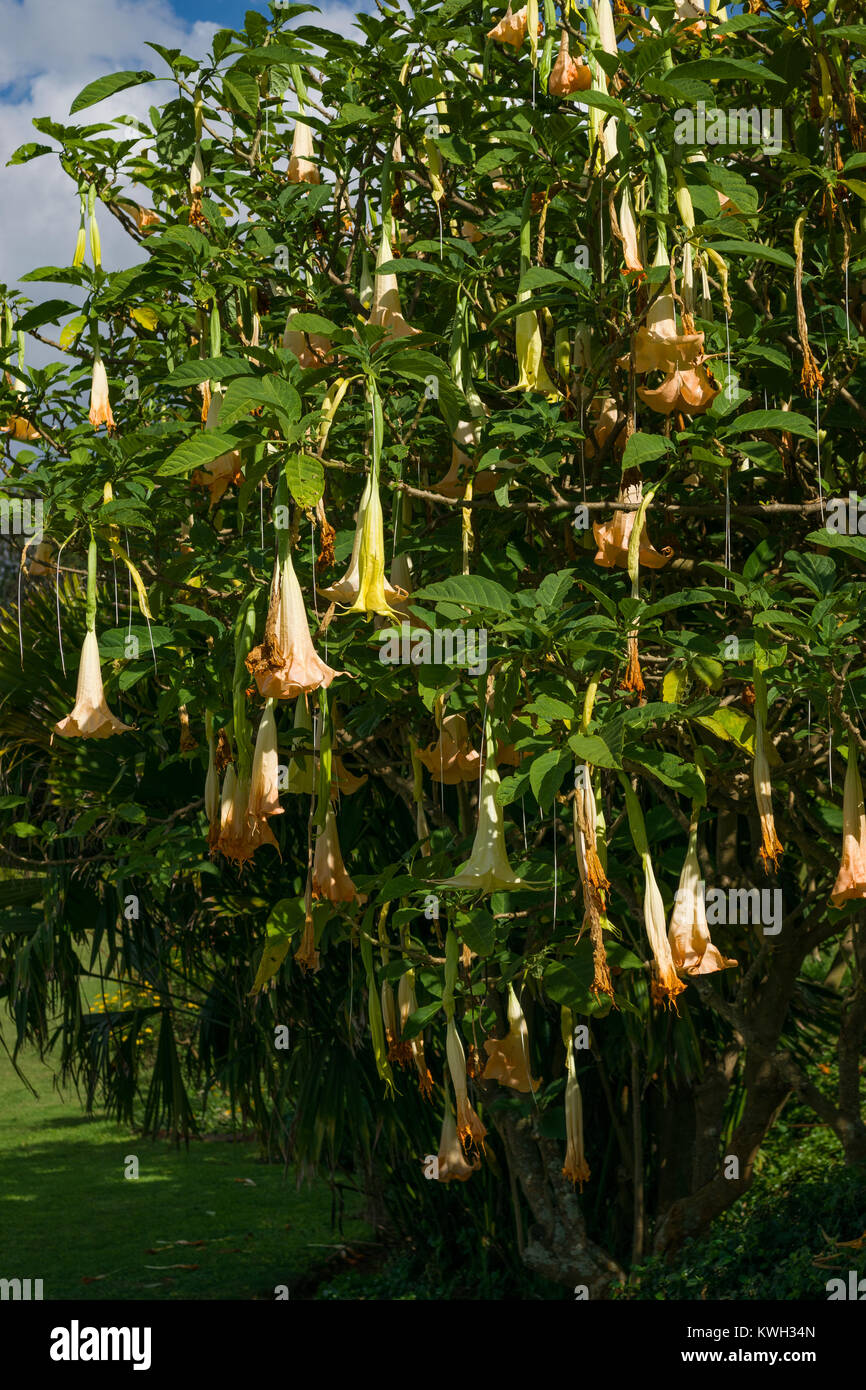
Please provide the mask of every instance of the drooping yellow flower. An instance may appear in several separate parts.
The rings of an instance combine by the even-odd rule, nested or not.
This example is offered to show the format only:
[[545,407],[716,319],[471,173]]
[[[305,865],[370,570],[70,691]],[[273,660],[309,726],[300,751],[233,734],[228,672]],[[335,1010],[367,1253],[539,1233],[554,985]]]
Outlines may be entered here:
[[329,804],[324,829],[319,831],[316,840],[313,868],[313,879],[312,894],[314,899],[328,899],[331,903],[349,902],[357,899],[360,903],[365,899],[358,892],[345,868],[340,847],[335,816]]
[[101,355],[97,350],[94,358],[90,400],[89,418],[92,426],[96,430],[104,423],[109,434],[115,430],[115,423],[110,404],[108,383],[106,370]]
[[862,784],[858,768],[856,743],[852,735],[849,741],[843,800],[843,844],[841,865],[831,894],[831,902],[834,907],[841,907],[845,901],[866,898],[866,812]]
[[291,183],[321,184],[321,174],[313,159],[314,151],[312,129],[305,121],[298,119],[295,125],[291,155],[288,166],[287,180]]
[[97,738],[106,738],[132,729],[111,713],[106,702],[101,674],[98,640],[95,631],[88,630],[83,643],[77,681],[75,704],[70,714],[54,725],[54,732],[62,737]]
[[701,887],[701,874],[697,853],[696,828],[690,835],[688,850],[680,878],[670,922],[668,937],[675,969],[680,973],[692,976],[711,973],[737,966],[737,960],[725,958],[711,940],[707,921],[705,900]]
[[487,754],[481,782],[477,829],[469,860],[453,877],[439,882],[441,887],[452,889],[471,889],[488,894],[499,891],[522,888],[528,886],[513,873],[509,863],[505,843],[503,809],[495,798],[500,779],[496,768],[495,743],[488,735],[487,742]]
[[259,693],[266,698],[291,699],[321,687],[327,688],[339,673],[319,658],[313,646],[302,594],[291,560],[291,553],[287,552],[285,561],[275,565],[263,643],[252,650],[246,660],[247,668],[255,678]]
[[[559,399],[560,394],[548,375],[543,359],[543,345],[541,331],[536,312],[532,309],[517,314],[515,320],[516,348],[519,371],[519,381],[514,389],[544,394],[551,402]],[[531,292],[526,290],[518,293],[518,304],[531,298]]]
[[403,315],[398,286],[397,277],[393,272],[382,273],[381,267],[393,261],[393,253],[384,221],[383,223],[376,263],[373,298],[369,319],[369,323],[383,328],[388,338],[400,338],[414,335],[418,331],[406,322]]
[[468,1096],[465,1053],[453,1017],[448,1019],[446,1033],[446,1057],[456,1100],[457,1112],[457,1132],[464,1149],[477,1151],[484,1148],[484,1141],[487,1131],[470,1102]]
[[324,598],[345,606],[348,612],[362,612],[371,616],[377,614],[388,617],[399,617],[391,605],[403,602],[408,596],[405,590],[396,588],[385,578],[385,555],[384,520],[378,484],[370,472],[359,507],[352,553],[348,569],[343,578],[334,585],[320,591]]
[[446,1084],[445,1107],[438,1156],[438,1181],[447,1183],[453,1181],[466,1182],[481,1166],[481,1159],[475,1152],[467,1159],[461,1146]]
[[536,1091],[540,1085],[540,1080],[532,1079],[529,1054],[529,1037],[525,1018],[513,987],[509,983],[507,1011],[509,1030],[503,1039],[486,1039],[483,1046],[489,1055],[481,1078],[486,1081],[495,1081],[521,1092]]

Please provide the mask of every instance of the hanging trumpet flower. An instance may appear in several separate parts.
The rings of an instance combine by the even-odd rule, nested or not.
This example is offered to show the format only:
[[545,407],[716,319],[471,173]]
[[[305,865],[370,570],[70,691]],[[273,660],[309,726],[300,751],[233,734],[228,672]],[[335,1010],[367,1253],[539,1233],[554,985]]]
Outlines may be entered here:
[[324,828],[317,833],[313,866],[313,899],[326,899],[334,904],[357,900],[363,903],[363,895],[359,894],[344,865],[338,836],[336,820],[333,811],[329,806],[326,815]]
[[443,992],[443,1006],[446,1016],[446,1058],[456,1100],[458,1137],[465,1150],[483,1150],[487,1131],[468,1098],[468,1088],[465,1053],[454,1020],[454,993],[457,977],[459,954],[459,944],[455,933],[449,928],[446,939],[445,985]]
[[115,423],[110,404],[107,374],[98,346],[95,350],[92,374],[89,419],[95,431],[104,423],[110,435],[115,429]]
[[[558,400],[560,394],[548,375],[543,359],[543,342],[538,318],[535,309],[517,313],[515,320],[516,349],[519,371],[519,380],[514,390],[542,393],[551,401]],[[526,192],[523,205],[520,234],[520,268],[521,278],[531,267],[531,192]],[[517,302],[522,303],[531,298],[531,290],[518,291]]]
[[302,594],[292,563],[290,548],[286,547],[285,558],[276,562],[270,593],[270,600],[263,643],[251,651],[247,660],[247,668],[254,677],[260,694],[266,698],[293,699],[302,694],[330,685],[335,676],[341,674],[322,661],[314,650]]
[[414,335],[418,331],[406,322],[403,316],[397,279],[393,271],[384,273],[381,268],[393,260],[393,253],[387,231],[387,219],[383,219],[379,247],[376,262],[373,298],[368,323],[384,328],[388,338],[400,338]]
[[418,750],[417,757],[430,773],[434,781],[450,785],[477,780],[480,768],[480,756],[470,745],[466,719],[462,714],[442,715],[442,697],[436,700],[434,712],[439,732],[439,739],[424,750]]
[[[631,510],[618,509],[610,523],[593,523],[593,533],[598,549],[593,561],[600,566],[608,568],[628,568],[630,542],[643,495],[642,480],[625,482],[620,488],[617,501],[631,504]],[[654,548],[649,538],[647,526],[645,520],[639,531],[640,538],[638,556],[640,566],[657,570],[667,564],[673,554],[673,548],[666,547],[659,551]]]
[[487,894],[527,887],[525,883],[513,873],[509,863],[505,844],[503,810],[495,797],[500,780],[496,767],[495,740],[488,730],[486,738],[486,759],[480,786],[477,830],[469,860],[453,877],[439,882],[441,887],[451,889],[470,889]]
[[687,855],[681,874],[669,927],[668,937],[674,964],[679,973],[691,976],[711,973],[737,966],[737,960],[725,958],[711,940],[707,921],[706,908],[697,853],[697,834],[699,806],[696,802],[693,806]]
[[[215,507],[222,498],[229,486],[238,483],[243,476],[241,455],[239,450],[233,450],[220,456],[201,469],[194,470],[190,477],[190,485],[205,487],[209,490],[211,507]],[[214,431],[218,429],[219,418],[222,402],[221,388],[217,388],[210,397],[207,407],[205,425],[205,431]]]
[[487,33],[487,38],[514,48],[521,47],[527,33],[527,6],[522,7],[516,14],[512,12],[511,0],[510,0],[504,17]]
[[[639,373],[660,370],[668,373],[696,366],[702,360],[704,348],[704,334],[700,332],[678,332],[673,295],[669,286],[655,297],[648,311],[645,325],[638,329],[633,342],[634,370]],[[670,267],[670,261],[663,237],[659,236],[653,267]],[[630,361],[627,357],[622,360],[625,365]]]
[[312,129],[303,119],[298,119],[295,124],[291,155],[286,176],[289,183],[305,183],[317,185],[321,183],[321,174],[313,158],[314,152]]
[[[415,971],[410,968],[400,978],[398,985],[397,1005],[398,1003],[400,1033],[402,1037],[409,1019],[418,1009],[415,991]],[[407,1043],[403,1043],[404,1047],[408,1045],[418,1077],[419,1090],[426,1099],[431,1098],[433,1086],[432,1078],[426,1063],[423,1036],[419,1033]]]
[[513,987],[509,982],[507,1011],[509,1030],[503,1039],[486,1039],[483,1046],[489,1055],[481,1078],[486,1081],[495,1081],[521,1092],[536,1091],[542,1082],[531,1077],[528,1031],[525,1018]]
[[443,1084],[445,1095],[445,1105],[441,1135],[437,1159],[437,1176],[439,1182],[466,1181],[481,1167],[480,1157],[474,1153],[467,1158],[461,1146],[459,1138],[446,1080]]
[[592,1176],[585,1154],[582,1098],[577,1076],[573,1045],[573,1017],[570,1009],[561,1007],[561,1033],[566,1055],[566,1076],[565,1109],[567,1148],[565,1162],[561,1173],[574,1184],[582,1186]]
[[614,225],[622,245],[625,264],[623,274],[635,274],[645,279],[645,270],[640,252],[631,186],[626,182],[621,197],[618,216]]
[[279,760],[273,699],[268,699],[259,724],[253,757],[247,812],[249,817],[263,833],[265,842],[277,845],[267,824],[267,817],[284,813],[279,801]]
[[654,875],[643,816],[638,799],[626,776],[620,773],[620,779],[625,793],[628,819],[634,846],[641,858],[644,875],[643,917],[646,930],[655,965],[652,994],[654,1001],[669,1007],[687,986],[678,979],[667,934],[663,900]]
[[849,738],[843,800],[843,836],[842,859],[831,895],[831,902],[834,907],[841,907],[844,902],[866,898],[866,812],[862,784],[857,761],[857,744],[853,734]]
[[88,575],[86,609],[86,634],[83,642],[77,682],[75,703],[71,713],[54,725],[54,732],[63,738],[104,738],[131,730],[132,726],[128,726],[110,712],[106,702],[101,674],[98,640],[95,631],[97,599],[97,550],[95,538],[91,536],[88,554]]
[[592,84],[592,75],[589,67],[585,60],[576,61],[570,57],[568,30],[562,29],[557,57],[549,77],[548,86],[549,93],[559,96],[565,96],[589,89]]
[[330,339],[325,335],[313,332],[308,333],[292,326],[302,312],[294,308],[288,313],[281,346],[293,353],[302,369],[316,368],[324,365],[332,347]]
[[657,413],[668,416],[675,412],[689,415],[704,414],[710,407],[721,389],[703,363],[694,368],[674,370],[658,388],[639,387],[637,392],[641,399]]

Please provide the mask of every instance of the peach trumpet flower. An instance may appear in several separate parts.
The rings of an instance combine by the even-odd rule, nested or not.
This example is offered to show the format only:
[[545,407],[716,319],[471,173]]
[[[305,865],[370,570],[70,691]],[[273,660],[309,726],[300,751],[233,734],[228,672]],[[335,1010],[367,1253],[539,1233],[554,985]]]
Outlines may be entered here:
[[[594,537],[599,549],[594,558],[594,563],[606,568],[628,568],[628,557],[629,545],[635,521],[636,511],[618,510],[610,522],[593,524]],[[639,565],[657,570],[667,564],[673,554],[672,548],[666,547],[660,552],[654,549],[649,538],[645,523],[640,536]],[[639,504],[642,496],[642,483],[638,481],[621,486],[617,501]]]
[[725,958],[711,941],[697,853],[696,829],[690,835],[687,855],[681,874],[669,926],[668,937],[674,965],[678,973],[693,976],[712,973],[737,966],[737,960]]
[[[240,451],[234,450],[220,456],[201,469],[194,470],[190,477],[190,485],[206,487],[209,491],[211,508],[216,506],[230,485],[237,483],[243,477]],[[222,402],[221,390],[217,390],[211,397],[207,405],[207,413],[204,429],[212,431],[217,429]]]
[[523,880],[515,875],[509,864],[505,842],[503,809],[496,799],[496,791],[500,784],[492,739],[487,739],[487,754],[480,787],[477,829],[469,860],[453,877],[439,882],[442,888],[475,890],[488,894],[527,887]]
[[693,368],[676,369],[656,388],[638,387],[638,395],[654,412],[667,416],[675,412],[690,415],[705,413],[710,407],[721,389],[716,383],[705,366],[701,364]]
[[437,1177],[440,1182],[467,1181],[481,1166],[480,1157],[475,1153],[468,1160],[461,1146],[456,1123],[446,1086],[445,1109],[438,1153]]
[[95,631],[88,630],[83,643],[77,681],[76,698],[72,712],[54,725],[54,732],[64,738],[105,738],[131,730],[134,726],[128,726],[111,713],[106,702],[101,674],[98,640]]
[[111,408],[106,369],[101,355],[97,349],[93,364],[89,414],[89,419],[94,430],[98,430],[101,425],[105,424],[109,435],[115,430],[115,423]]
[[271,586],[270,599],[263,643],[252,650],[246,659],[247,668],[254,677],[260,694],[266,698],[291,699],[319,688],[328,688],[335,677],[341,674],[323,662],[314,649],[301,590],[292,563],[290,550],[284,561],[276,563]]
[[403,315],[398,286],[397,277],[393,272],[382,273],[381,267],[393,260],[393,253],[384,222],[383,223],[375,270],[373,297],[368,323],[384,328],[388,338],[400,338],[415,335],[418,331],[406,322]]
[[282,341],[282,346],[293,353],[302,369],[309,369],[323,366],[331,349],[331,342],[325,335],[314,333],[308,334],[292,327],[293,319],[298,316],[299,310],[292,310],[288,314]]
[[313,866],[312,893],[313,899],[326,899],[334,904],[353,901],[357,899],[359,903],[364,901],[364,895],[359,894],[344,865],[338,836],[336,819],[329,804],[324,828],[317,833]]
[[570,1025],[571,1019],[570,1014],[566,1041],[566,1077],[565,1110],[567,1149],[562,1174],[575,1185],[579,1185],[582,1191],[583,1184],[590,1180],[591,1174],[585,1153],[582,1098],[576,1070],[573,1048],[573,1038]]
[[589,89],[592,84],[591,70],[585,60],[576,61],[571,58],[569,51],[569,36],[567,30],[562,30],[557,58],[551,71],[548,83],[548,90],[552,95],[565,96]]
[[291,183],[321,184],[321,175],[319,169],[313,161],[314,150],[312,129],[304,120],[298,119],[295,125],[292,148],[286,178]]
[[442,719],[438,741],[431,744],[424,750],[418,750],[417,757],[430,773],[434,781],[450,785],[477,780],[479,774],[480,760],[478,752],[470,748],[467,724],[463,714],[451,714]]
[[447,1021],[446,1038],[446,1057],[456,1100],[457,1113],[456,1122],[458,1136],[464,1150],[482,1150],[487,1131],[468,1098],[466,1063],[465,1053],[452,1015]]
[[248,806],[248,813],[254,820],[262,820],[270,816],[284,813],[279,801],[279,760],[273,699],[269,699],[262,714],[257,733],[253,757]]
[[487,37],[497,42],[516,48],[521,46],[526,36],[528,26],[527,7],[525,6],[515,14],[509,1],[506,12],[502,19],[487,33]]
[[525,1018],[513,987],[509,983],[507,1011],[509,1030],[503,1039],[486,1039],[483,1046],[489,1055],[481,1078],[485,1081],[495,1081],[521,1092],[536,1091],[542,1082],[531,1077],[528,1031]]
[[772,801],[772,784],[769,764],[765,748],[766,731],[763,715],[756,703],[755,712],[755,751],[753,767],[753,781],[761,826],[762,844],[760,854],[765,870],[769,871],[770,864],[776,867],[783,851],[783,847],[776,834]]
[[[673,296],[669,287],[656,296],[648,311],[645,325],[639,328],[634,338],[634,369],[639,373],[657,370],[668,372],[696,366],[703,356],[705,334],[695,332],[678,334]],[[669,257],[663,243],[660,239],[653,267],[669,266]],[[627,365],[629,360],[626,356],[622,362]]]
[[845,901],[866,898],[866,812],[862,784],[857,763],[856,745],[852,736],[848,744],[848,755],[843,798],[843,839],[842,860],[831,895],[831,902],[834,907],[841,907]]

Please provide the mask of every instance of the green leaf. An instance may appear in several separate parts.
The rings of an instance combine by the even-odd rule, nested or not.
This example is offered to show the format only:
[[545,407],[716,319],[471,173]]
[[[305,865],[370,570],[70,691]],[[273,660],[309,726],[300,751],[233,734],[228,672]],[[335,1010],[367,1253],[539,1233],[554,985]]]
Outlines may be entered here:
[[235,440],[228,436],[212,431],[201,431],[177,447],[155,470],[157,475],[163,477],[183,475],[194,469],[203,467],[225,454],[230,453],[237,447]]
[[511,612],[513,604],[512,595],[501,585],[495,581],[479,575],[458,575],[418,589],[414,597],[421,601],[446,601],[467,606],[471,609],[485,609],[505,615]]
[[40,829],[32,824],[27,822],[14,822],[10,827],[11,833],[19,838],[28,838],[41,835]]
[[632,746],[626,750],[626,755],[629,760],[644,768],[665,785],[687,794],[694,799],[701,800],[705,799],[705,789],[703,781],[695,768],[673,753],[647,745],[642,745],[637,752]]
[[574,584],[574,570],[562,570],[557,572],[546,575],[538,588],[537,595],[540,604],[549,611],[559,608]]
[[285,476],[290,491],[294,499],[300,506],[311,507],[316,505],[324,492],[324,469],[320,459],[306,454],[299,453],[288,455],[285,466]]
[[191,359],[178,365],[166,378],[168,384],[180,386],[198,385],[207,380],[222,381],[237,376],[250,376],[254,374],[253,368],[246,358],[221,358]]
[[796,270],[795,262],[789,254],[774,246],[767,246],[761,243],[736,240],[727,240],[723,241],[708,243],[712,249],[720,254],[749,256],[754,259],[762,259],[785,267],[791,270]]
[[757,410],[741,415],[724,429],[725,438],[748,432],[769,429],[785,430],[794,435],[800,436],[814,441],[817,437],[814,424],[806,417],[796,412],[776,410]]
[[552,749],[533,759],[529,769],[530,786],[541,810],[544,811],[552,805],[563,779],[573,765],[573,760],[569,753],[561,749]]
[[568,743],[580,761],[595,766],[611,769],[621,769],[621,763],[614,755],[606,742],[597,734],[575,734],[569,738]]
[[478,909],[471,912],[464,913],[458,912],[455,921],[455,929],[457,933],[475,954],[482,956],[490,955],[494,951],[496,930],[495,918],[485,909]]
[[622,469],[624,473],[629,468],[640,467],[645,463],[658,458],[670,451],[672,447],[669,441],[661,436],[648,434],[638,431],[631,435],[626,444],[622,460]]
[[813,544],[842,551],[866,562],[866,538],[851,535],[847,535],[826,529],[822,529],[808,534],[805,539]]
[[701,59],[675,65],[674,74],[681,79],[690,78],[709,82],[725,78],[744,78],[750,83],[778,83],[785,84],[785,79],[758,63],[746,60],[717,57]]
[[70,108],[70,114],[74,114],[120,91],[148,82],[157,80],[154,74],[145,70],[136,71],[126,70],[102,77],[87,85],[75,98]]
[[147,819],[144,809],[135,803],[123,802],[116,809],[116,814],[122,819],[134,824],[145,824]]
[[401,1031],[402,1039],[408,1041],[419,1035],[422,1031],[442,1009],[442,1001],[435,1001],[422,1006],[410,1015]]
[[235,67],[223,77],[223,102],[228,109],[242,112],[254,117],[258,108],[259,96],[258,83],[252,74]]

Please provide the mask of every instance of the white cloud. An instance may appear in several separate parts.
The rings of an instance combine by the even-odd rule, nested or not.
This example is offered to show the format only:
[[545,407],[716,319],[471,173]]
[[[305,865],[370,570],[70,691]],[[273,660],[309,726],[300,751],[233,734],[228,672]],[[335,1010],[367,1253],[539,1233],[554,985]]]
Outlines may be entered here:
[[[69,108],[76,95],[88,83],[105,74],[124,69],[147,69],[160,76],[168,71],[161,58],[145,45],[148,40],[198,58],[208,51],[213,33],[223,26],[216,22],[184,23],[165,0],[0,0],[0,205],[3,209],[4,234],[0,246],[0,281],[14,287],[22,274],[42,265],[68,265],[71,260],[80,217],[75,185],[62,170],[56,155],[46,155],[29,164],[4,167],[16,147],[29,142],[53,144],[32,127],[32,118],[46,116],[65,124],[106,122],[126,112],[144,119],[150,104],[162,104],[172,91],[168,84],[150,84],[123,92],[69,120]],[[142,253],[104,208],[99,216],[104,266],[110,270],[134,263]],[[363,39],[353,20],[354,5],[324,5],[322,15],[303,15],[298,21]],[[65,295],[63,286],[33,282],[22,287],[33,301]],[[45,355],[28,348],[28,359],[38,363]],[[73,289],[68,298],[79,298]]]

